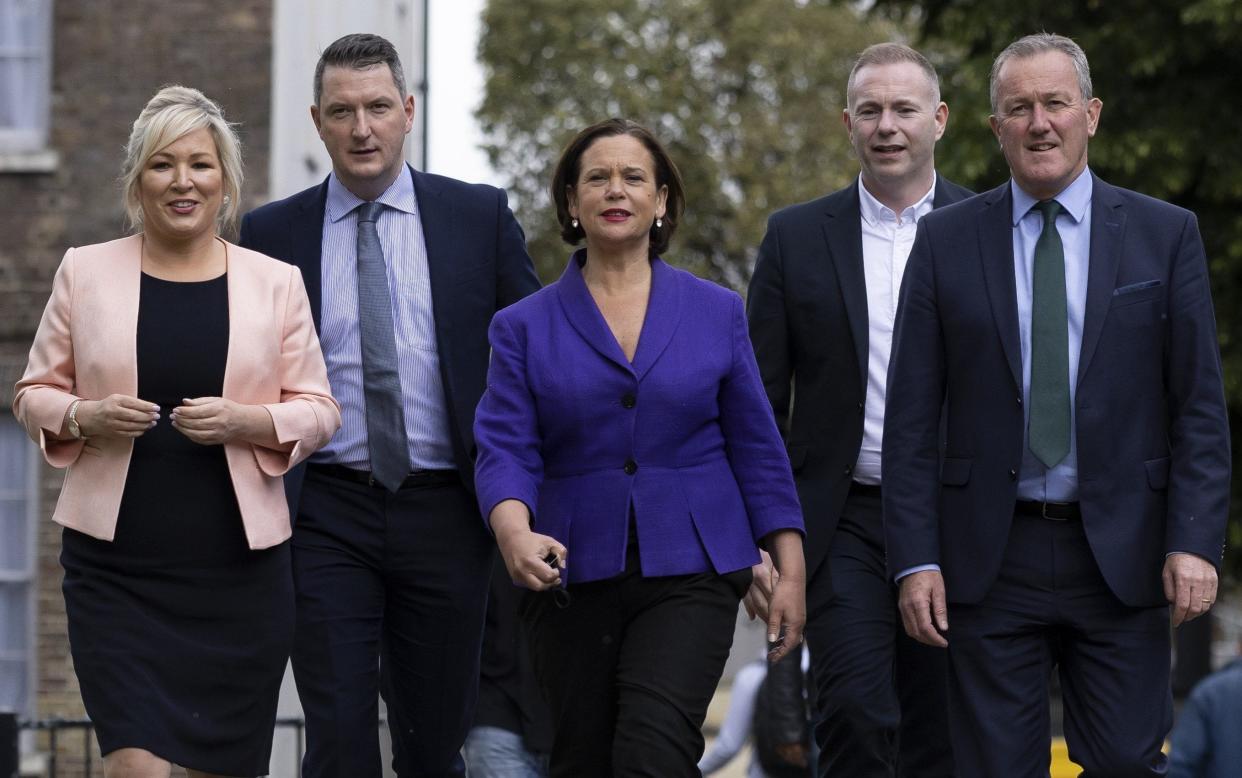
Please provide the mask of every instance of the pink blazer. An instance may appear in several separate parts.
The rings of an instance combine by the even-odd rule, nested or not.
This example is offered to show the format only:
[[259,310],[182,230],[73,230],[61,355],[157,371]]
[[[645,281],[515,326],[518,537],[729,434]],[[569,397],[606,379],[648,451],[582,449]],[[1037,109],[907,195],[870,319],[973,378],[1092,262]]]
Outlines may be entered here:
[[[56,522],[105,541],[113,538],[133,445],[132,439],[98,438],[99,454],[86,450],[82,441],[59,441],[50,436],[60,430],[69,405],[76,399],[100,400],[114,393],[137,395],[136,334],[139,300],[141,235],[68,250],[55,276],[52,293],[35,337],[25,374],[16,386],[13,411],[53,467],[68,469],[53,517]],[[283,451],[245,443],[230,443],[223,446],[250,548],[272,547],[290,537],[291,525],[281,475],[326,443],[340,425],[339,405],[333,400],[300,273],[296,267],[226,242],[230,333],[222,396],[240,403],[263,405],[272,415],[278,440],[290,449]]]

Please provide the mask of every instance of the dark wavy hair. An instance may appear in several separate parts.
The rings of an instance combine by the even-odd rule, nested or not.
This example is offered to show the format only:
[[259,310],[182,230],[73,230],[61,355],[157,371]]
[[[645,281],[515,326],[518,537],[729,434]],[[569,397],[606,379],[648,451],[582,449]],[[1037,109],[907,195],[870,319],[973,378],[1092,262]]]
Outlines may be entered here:
[[555,204],[562,240],[571,245],[576,245],[586,236],[581,227],[573,225],[573,219],[569,212],[568,188],[575,185],[580,174],[580,159],[594,141],[600,138],[627,135],[640,141],[652,155],[655,165],[656,188],[667,187],[666,210],[660,227],[652,226],[650,232],[649,256],[653,257],[665,253],[684,211],[685,197],[681,175],[668,153],[649,130],[637,123],[627,119],[614,117],[594,124],[580,131],[566,146],[557,164],[551,184],[551,195]]

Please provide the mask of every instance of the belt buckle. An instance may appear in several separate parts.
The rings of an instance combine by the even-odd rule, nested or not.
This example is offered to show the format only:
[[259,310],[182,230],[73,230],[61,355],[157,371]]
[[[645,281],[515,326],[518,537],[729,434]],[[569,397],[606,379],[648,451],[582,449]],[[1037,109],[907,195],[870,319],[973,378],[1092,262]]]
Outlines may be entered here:
[[367,471],[367,485],[370,487],[375,487],[376,482],[373,471]]
[[1050,505],[1056,508],[1062,508],[1068,505],[1065,503],[1042,502],[1041,505],[1041,515],[1045,520],[1058,521],[1067,521],[1067,516],[1059,516],[1049,515],[1048,509]]

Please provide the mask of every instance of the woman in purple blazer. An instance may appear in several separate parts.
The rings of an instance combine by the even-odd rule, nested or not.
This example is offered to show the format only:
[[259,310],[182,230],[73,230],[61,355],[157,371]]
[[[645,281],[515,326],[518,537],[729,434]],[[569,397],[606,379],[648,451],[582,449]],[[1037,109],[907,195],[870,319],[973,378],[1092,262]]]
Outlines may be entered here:
[[[558,165],[551,189],[565,241],[587,246],[573,254],[560,280],[495,315],[489,334],[493,352],[487,388],[476,415],[477,494],[513,581],[532,590],[523,607],[539,682],[553,710],[552,776],[624,776],[628,775],[695,776],[703,745],[700,727],[729,652],[739,600],[752,584],[752,565],[760,574],[774,659],[799,645],[805,617],[801,514],[786,454],[759,378],[739,296],[661,261],[684,205],[681,177],[666,152],[647,130],[627,120],[613,119],[586,128],[568,145]],[[769,552],[777,570],[761,565],[760,545]]]

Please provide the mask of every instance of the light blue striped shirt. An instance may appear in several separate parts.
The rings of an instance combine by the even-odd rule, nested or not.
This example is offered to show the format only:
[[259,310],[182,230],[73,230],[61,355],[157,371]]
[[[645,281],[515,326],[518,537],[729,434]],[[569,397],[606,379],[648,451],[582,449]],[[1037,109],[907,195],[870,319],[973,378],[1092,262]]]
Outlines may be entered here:
[[[386,206],[378,220],[377,229],[386,262],[407,438],[412,469],[450,469],[455,467],[435,330],[427,252],[411,173],[407,168],[377,200]],[[362,470],[370,470],[367,438],[357,299],[357,207],[365,202],[349,191],[332,173],[329,178],[323,226],[321,267],[322,285],[320,338],[332,392],[341,405],[342,425],[330,443],[313,456],[311,461],[335,463]]]
[[1073,502],[1078,500],[1078,495],[1075,397],[1087,293],[1090,246],[1092,179],[1089,169],[1084,168],[1083,172],[1054,198],[1063,209],[1057,220],[1057,229],[1063,245],[1068,322],[1068,374],[1070,397],[1070,449],[1066,457],[1053,468],[1045,468],[1029,449],[1029,420],[1031,365],[1031,328],[1034,250],[1043,226],[1042,214],[1030,211],[1037,201],[1012,182],[1013,208],[1013,250],[1019,330],[1022,356],[1024,427],[1023,456],[1017,493],[1019,499],[1046,502]]

